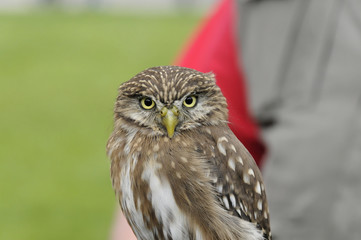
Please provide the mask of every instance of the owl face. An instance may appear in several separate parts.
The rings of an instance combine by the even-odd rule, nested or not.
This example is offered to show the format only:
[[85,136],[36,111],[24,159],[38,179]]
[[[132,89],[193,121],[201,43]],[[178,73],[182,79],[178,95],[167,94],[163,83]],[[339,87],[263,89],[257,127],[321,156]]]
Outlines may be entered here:
[[161,66],[147,69],[121,85],[115,107],[115,120],[121,120],[122,123],[126,122],[128,127],[133,127],[147,135],[166,135],[170,138],[184,131],[206,125],[215,125],[227,123],[227,106],[226,101],[217,85],[212,74],[205,74],[191,69],[173,66]]

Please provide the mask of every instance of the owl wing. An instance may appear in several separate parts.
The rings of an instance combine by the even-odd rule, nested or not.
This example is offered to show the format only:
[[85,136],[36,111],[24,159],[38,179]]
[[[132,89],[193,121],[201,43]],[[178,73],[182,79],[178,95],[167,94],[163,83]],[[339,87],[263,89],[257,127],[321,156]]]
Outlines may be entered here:
[[211,161],[215,166],[213,173],[211,173],[212,183],[216,190],[219,201],[222,207],[235,216],[251,222],[255,223],[258,228],[262,230],[266,239],[271,239],[268,206],[265,190],[261,174],[254,160],[248,151],[227,126],[225,130],[221,130],[216,128],[212,129],[212,137],[216,146],[211,149]]

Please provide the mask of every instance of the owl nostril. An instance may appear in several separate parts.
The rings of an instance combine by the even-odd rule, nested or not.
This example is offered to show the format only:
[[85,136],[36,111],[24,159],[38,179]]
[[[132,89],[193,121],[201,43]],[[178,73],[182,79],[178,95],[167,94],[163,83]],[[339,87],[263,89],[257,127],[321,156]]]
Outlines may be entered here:
[[163,117],[167,114],[168,110],[166,107],[164,107],[160,110],[162,111],[160,112],[162,117]]
[[175,116],[178,116],[180,112],[179,111],[177,107],[175,106],[173,106],[171,110]]

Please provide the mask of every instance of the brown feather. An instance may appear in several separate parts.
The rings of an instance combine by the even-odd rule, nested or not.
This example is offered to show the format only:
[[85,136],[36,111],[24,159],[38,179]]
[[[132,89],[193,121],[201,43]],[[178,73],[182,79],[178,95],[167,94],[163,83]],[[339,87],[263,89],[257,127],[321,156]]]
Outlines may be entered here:
[[[149,68],[120,86],[115,108],[115,126],[107,146],[108,155],[111,160],[111,175],[113,187],[119,199],[121,207],[130,225],[139,239],[197,239],[201,235],[206,239],[214,240],[253,239],[260,239],[256,227],[263,231],[265,237],[271,239],[267,201],[261,174],[251,156],[227,126],[227,104],[212,74],[206,74],[190,69],[172,66]],[[162,107],[174,106],[178,107],[180,114],[174,137],[170,138],[162,124],[159,112]],[[158,190],[166,191],[168,184],[171,190],[171,198],[175,199],[176,209],[158,209],[161,204],[154,202]],[[139,104],[139,99],[146,96],[151,98],[157,105],[153,110],[143,110]],[[197,96],[197,105],[190,109],[183,107],[182,100],[191,94]],[[172,231],[172,223],[183,223],[181,232]],[[164,205],[173,206],[170,201]]]

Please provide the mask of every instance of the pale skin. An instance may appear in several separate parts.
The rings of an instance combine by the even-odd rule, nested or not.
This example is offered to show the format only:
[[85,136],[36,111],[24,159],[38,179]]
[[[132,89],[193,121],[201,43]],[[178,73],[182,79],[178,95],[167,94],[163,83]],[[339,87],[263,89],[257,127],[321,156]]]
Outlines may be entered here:
[[116,214],[115,219],[111,232],[110,240],[137,240],[137,239],[129,225],[125,217],[119,209],[118,209]]

